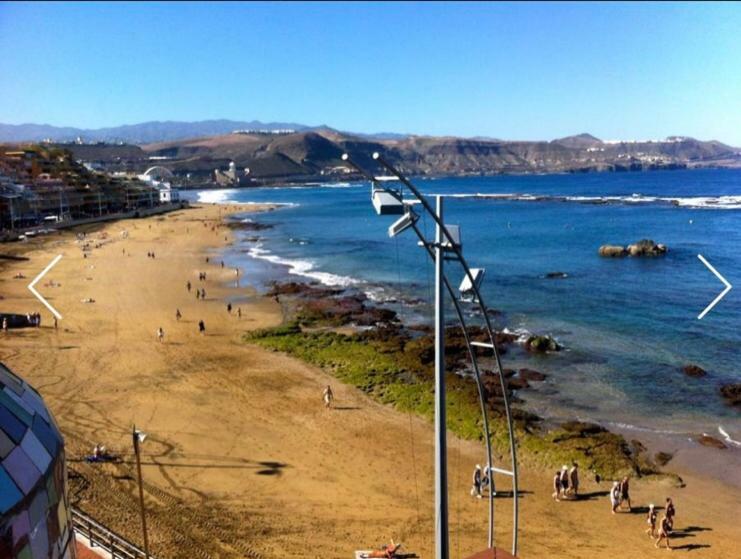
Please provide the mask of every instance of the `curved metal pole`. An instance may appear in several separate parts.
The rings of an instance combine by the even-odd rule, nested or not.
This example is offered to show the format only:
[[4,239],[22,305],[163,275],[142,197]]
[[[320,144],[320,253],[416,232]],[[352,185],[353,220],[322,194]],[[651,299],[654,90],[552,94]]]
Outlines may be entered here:
[[495,360],[502,390],[504,407],[507,419],[510,442],[510,450],[512,462],[513,494],[513,537],[512,554],[516,556],[517,552],[517,542],[519,507],[518,476],[514,430],[507,389],[504,379],[499,353],[496,346],[493,330],[483,299],[468,265],[459,248],[446,228],[429,203],[419,190],[405,177],[389,163],[379,153],[374,153],[373,158],[389,171],[412,192],[440,228],[448,243],[455,254],[471,284],[478,304],[482,311]]
[[[464,315],[459,302],[455,295],[455,292],[446,276],[444,276],[443,281],[453,303],[461,328],[474,371],[482,414],[484,435],[486,443],[487,465],[490,479],[488,503],[489,509],[488,536],[488,547],[492,549],[494,542],[494,533],[493,529],[494,521],[493,481],[491,435],[489,428],[488,417],[486,410],[484,394],[484,388],[481,379],[476,354],[471,343],[470,337],[468,333]],[[422,243],[428,255],[434,261],[434,254],[428,245],[422,233],[416,225],[412,223],[412,228]]]
[[[468,265],[459,248],[455,244],[451,236],[429,203],[417,188],[392,166],[381,158],[379,154],[374,153],[373,158],[377,160],[407,186],[439,226],[448,243],[456,255],[471,283],[475,298],[484,317],[487,331],[495,358],[500,384],[502,391],[508,427],[512,465],[513,491],[513,533],[512,554],[516,556],[518,544],[519,495],[518,486],[518,473],[514,432],[511,411],[502,369],[500,356],[495,343],[495,339],[485,304]],[[470,345],[470,340],[465,332],[467,344],[474,366],[487,435],[488,458],[490,470],[488,475],[493,476],[494,472],[491,468],[490,436],[488,430],[488,422],[483,401],[483,387],[480,380],[480,374],[474,352]],[[465,331],[465,322],[451,286],[445,277],[446,286],[455,305],[457,313]],[[371,182],[375,182],[375,178],[367,173],[345,154],[342,158],[350,164]],[[428,253],[432,253],[428,243],[414,224],[414,231],[422,241]],[[490,524],[493,520],[493,497],[490,484],[489,502],[490,506]],[[493,534],[488,547],[492,547]]]

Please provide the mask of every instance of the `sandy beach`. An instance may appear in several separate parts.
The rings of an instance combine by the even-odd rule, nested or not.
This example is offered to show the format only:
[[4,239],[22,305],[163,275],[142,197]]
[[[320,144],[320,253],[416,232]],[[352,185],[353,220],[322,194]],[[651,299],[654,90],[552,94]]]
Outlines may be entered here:
[[[242,341],[243,332],[282,323],[281,305],[235,283],[251,272],[222,266],[220,252],[233,238],[222,217],[248,208],[232,205],[202,205],[158,217],[103,224],[0,248],[1,253],[27,256],[29,261],[0,261],[0,308],[3,312],[42,313],[42,328],[0,332],[0,359],[41,391],[66,436],[73,504],[138,544],[141,538],[130,435],[133,424],[150,435],[143,446],[143,466],[152,552],[158,558],[181,557],[350,558],[355,549],[367,549],[393,538],[404,543],[404,550],[424,558],[432,557],[432,426],[425,421],[377,403],[317,368]],[[679,490],[666,482],[632,480],[633,513],[609,514],[608,481],[583,480],[584,500],[555,503],[551,498],[551,472],[525,462],[522,472],[520,555],[528,558],[562,557],[584,558],[649,557],[659,553],[644,532],[646,506],[672,496],[677,507],[676,534],[670,543],[695,557],[729,558],[738,553],[741,533],[737,518],[741,503],[739,489],[679,471],[687,485]],[[482,445],[449,437],[451,549],[454,557],[465,557],[486,547],[486,503],[469,496],[471,471],[484,457]],[[64,258],[37,286],[63,316],[56,331],[50,314],[29,292],[26,284],[60,253]],[[510,547],[511,499],[496,499],[497,540],[502,548]],[[124,458],[121,464],[88,464],[82,459],[99,442]],[[327,411],[321,403],[322,389],[331,383],[338,407]],[[85,231],[92,249],[85,258],[74,233]],[[196,288],[206,289],[206,300],[195,299]],[[166,335],[160,344],[155,333],[160,326]],[[205,321],[205,335],[198,332],[198,320]],[[249,211],[270,210],[250,205]]]

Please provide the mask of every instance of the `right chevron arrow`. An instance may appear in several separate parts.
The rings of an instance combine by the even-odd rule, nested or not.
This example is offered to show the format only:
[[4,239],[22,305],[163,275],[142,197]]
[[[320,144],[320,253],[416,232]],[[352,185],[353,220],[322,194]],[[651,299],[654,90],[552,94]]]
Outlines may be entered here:
[[699,321],[732,289],[732,285],[709,263],[702,255],[698,254],[698,258],[725,286],[725,288],[697,317]]

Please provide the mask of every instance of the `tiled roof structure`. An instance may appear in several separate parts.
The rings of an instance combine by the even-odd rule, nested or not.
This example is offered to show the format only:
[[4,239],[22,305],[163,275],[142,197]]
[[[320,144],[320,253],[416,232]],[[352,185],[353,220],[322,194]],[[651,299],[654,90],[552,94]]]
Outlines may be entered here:
[[56,423],[36,390],[0,363],[0,557],[18,559],[53,559],[74,557],[70,512],[66,487],[66,469],[64,457],[64,442]]

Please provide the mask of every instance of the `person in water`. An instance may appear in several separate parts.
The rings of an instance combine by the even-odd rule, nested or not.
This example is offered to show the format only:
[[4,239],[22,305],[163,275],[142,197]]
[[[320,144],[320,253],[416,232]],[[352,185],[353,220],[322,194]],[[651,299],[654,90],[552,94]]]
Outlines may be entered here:
[[657,521],[657,512],[654,504],[649,504],[649,510],[647,514],[647,521],[648,527],[646,532],[652,539],[657,537],[656,531]]

